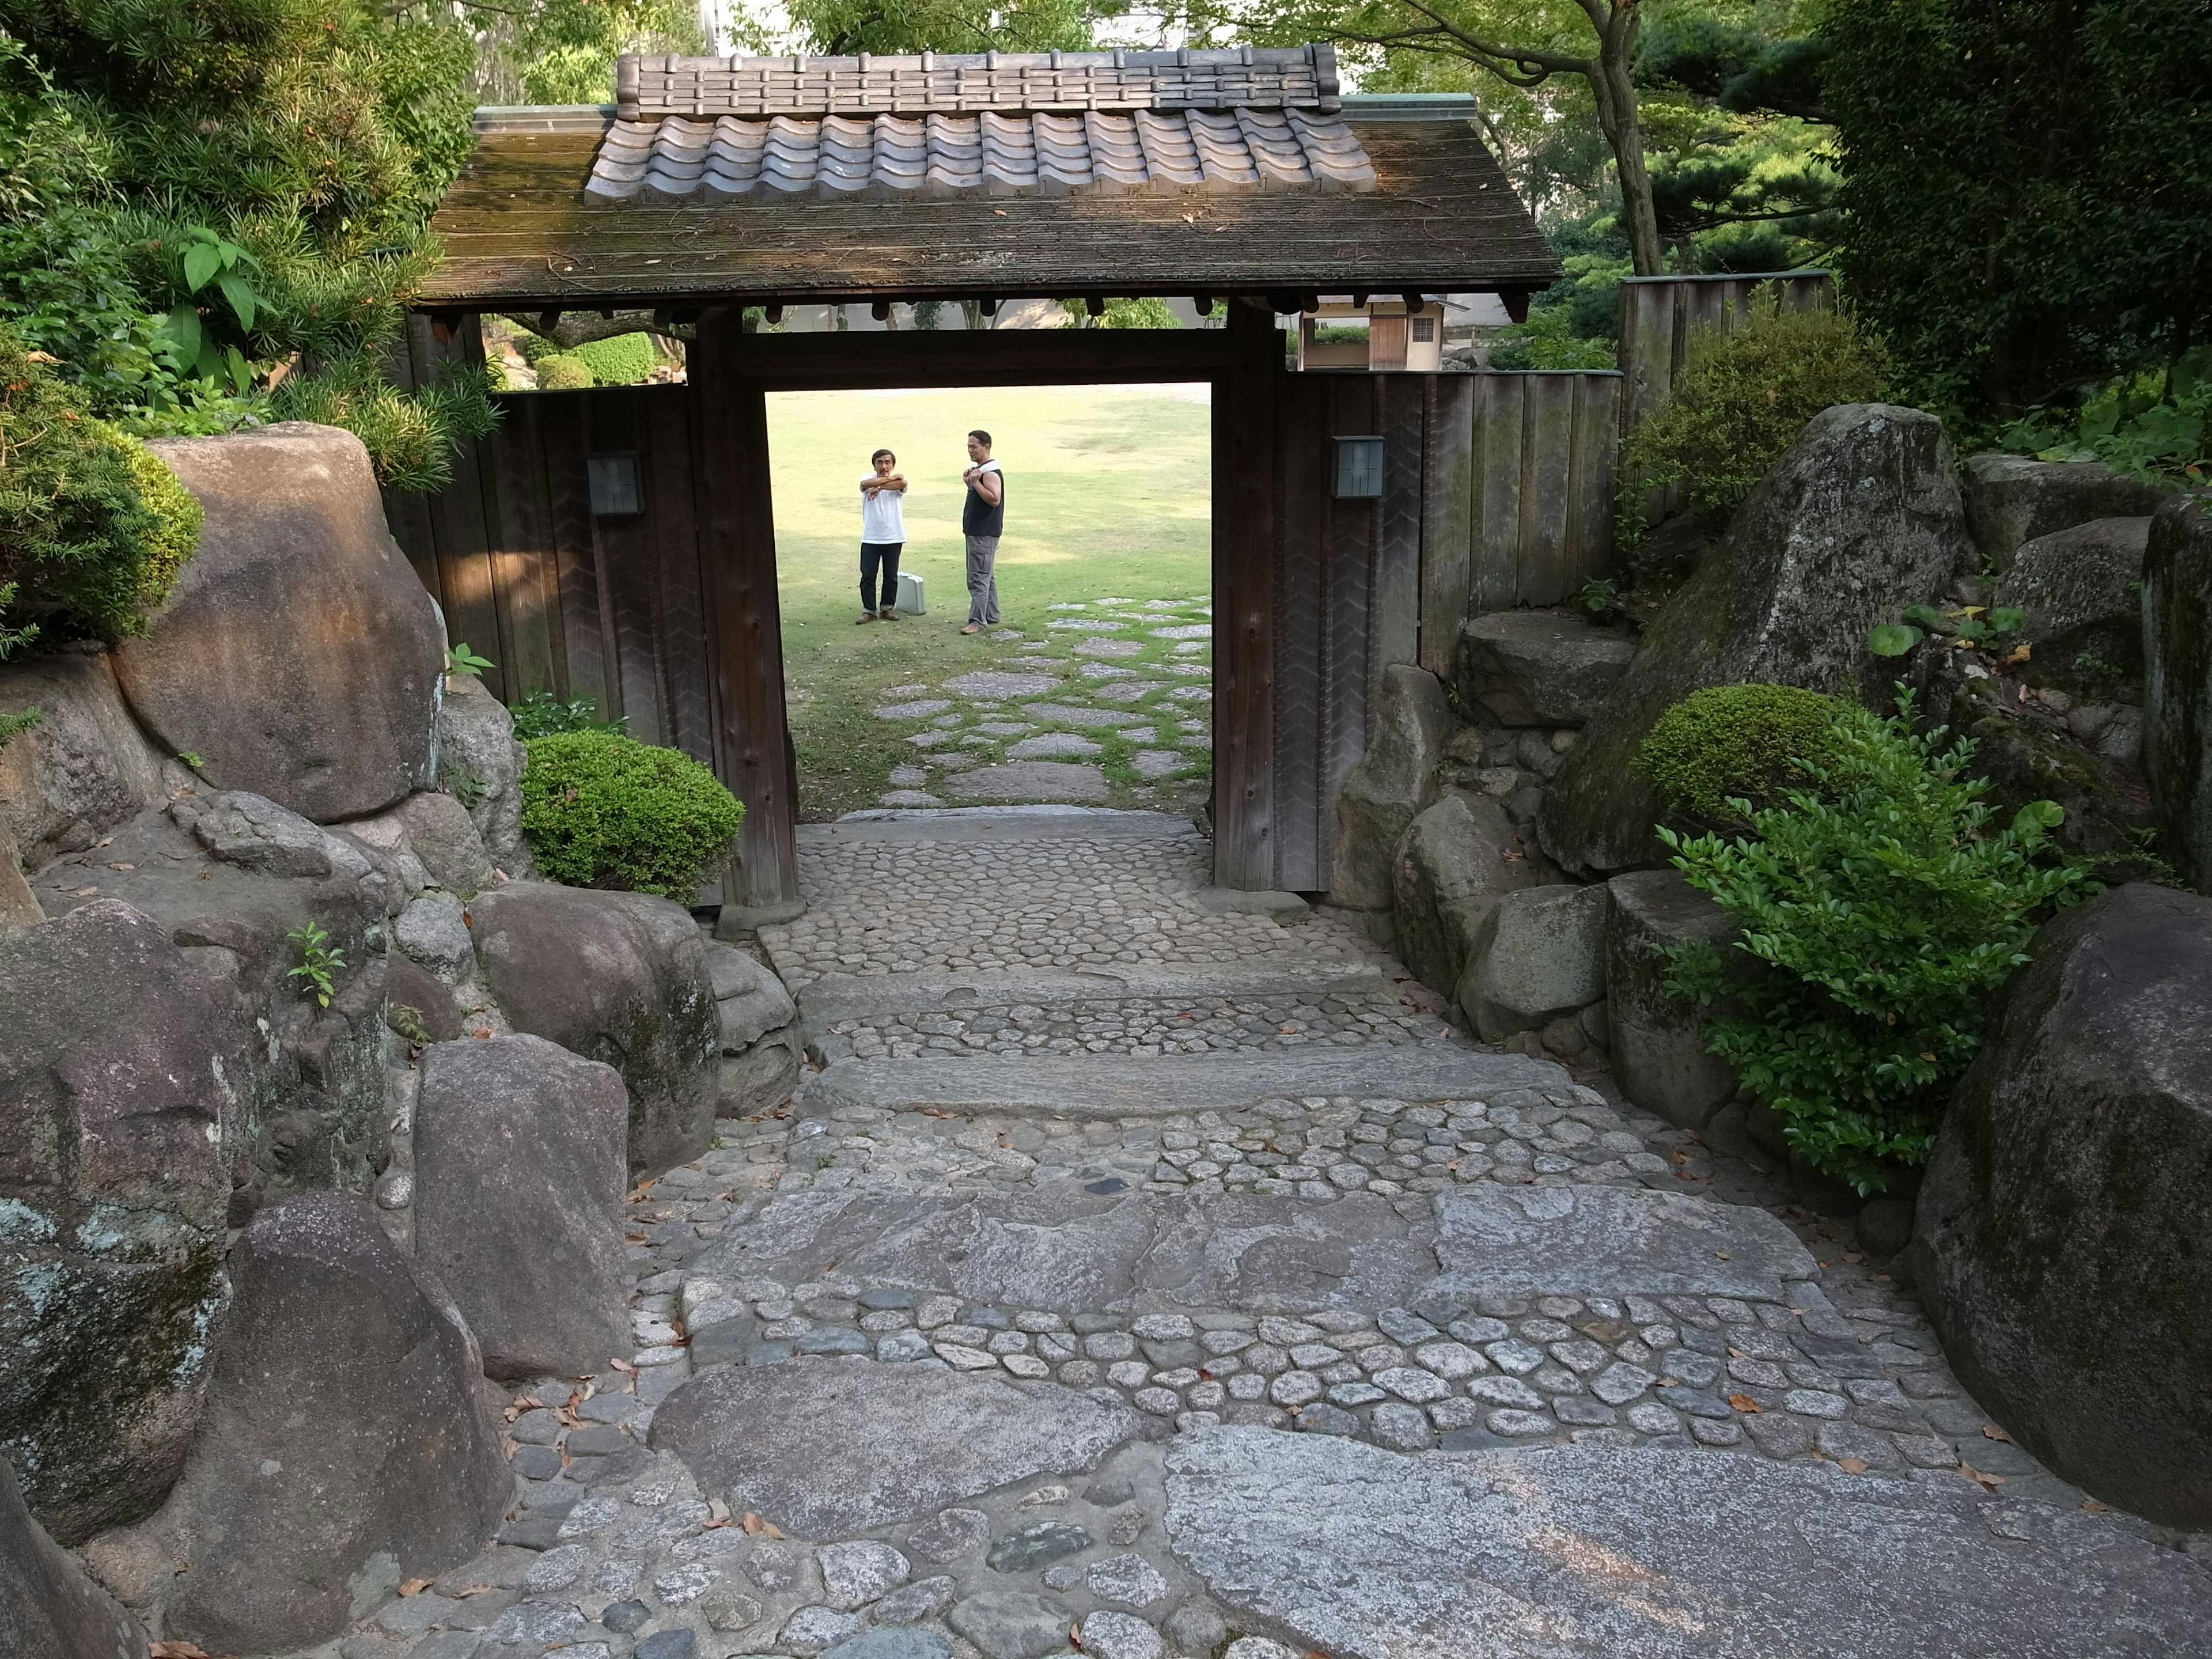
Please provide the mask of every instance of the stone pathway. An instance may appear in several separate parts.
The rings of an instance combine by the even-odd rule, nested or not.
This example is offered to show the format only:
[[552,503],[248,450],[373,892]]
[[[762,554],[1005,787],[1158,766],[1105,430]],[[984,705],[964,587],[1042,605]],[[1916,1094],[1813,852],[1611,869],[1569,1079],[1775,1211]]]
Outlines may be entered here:
[[1161,817],[995,813],[822,825],[801,847],[810,914],[763,941],[794,989],[818,1070],[788,1109],[725,1128],[708,1157],[640,1186],[625,1207],[637,1351],[600,1377],[540,1380],[509,1405],[516,1500],[495,1547],[324,1651],[368,1659],[723,1659],[739,1653],[860,1659],[1465,1659],[1465,1656],[2138,1655],[2212,1650],[2212,1583],[2188,1541],[2087,1502],[2008,1442],[1951,1377],[1920,1310],[1886,1273],[1789,1204],[1767,1174],[1620,1105],[1599,1078],[1483,1048],[1447,1028],[1355,928],[1322,914],[1297,927],[1202,908],[1203,843]]
[[1201,596],[1186,600],[1107,599],[1051,606],[1057,615],[1029,633],[1010,627],[988,635],[1006,652],[1006,667],[964,672],[934,686],[924,683],[892,688],[878,717],[915,727],[907,738],[920,752],[913,763],[895,769],[881,805],[890,808],[933,808],[959,801],[1194,805],[1202,798],[1211,764],[1211,604]]

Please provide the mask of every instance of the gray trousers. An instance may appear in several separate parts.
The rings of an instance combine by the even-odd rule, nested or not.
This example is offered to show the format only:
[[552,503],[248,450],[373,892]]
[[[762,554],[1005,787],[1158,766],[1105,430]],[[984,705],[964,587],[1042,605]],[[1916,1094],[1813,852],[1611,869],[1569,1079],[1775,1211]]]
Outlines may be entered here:
[[965,538],[965,570],[967,588],[971,597],[968,622],[977,624],[997,624],[1000,620],[994,566],[1000,538],[969,535]]

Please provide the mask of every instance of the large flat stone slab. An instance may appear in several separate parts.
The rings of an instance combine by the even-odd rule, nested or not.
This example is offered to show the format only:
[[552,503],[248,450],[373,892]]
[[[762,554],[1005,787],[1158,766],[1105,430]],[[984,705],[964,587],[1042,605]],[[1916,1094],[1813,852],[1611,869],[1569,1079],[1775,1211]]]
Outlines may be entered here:
[[1101,1055],[1077,1059],[976,1057],[840,1060],[808,1081],[801,1093],[802,1110],[818,1114],[848,1103],[905,1110],[931,1107],[1060,1116],[1128,1116],[1235,1109],[1283,1097],[1347,1096],[1411,1100],[1484,1099],[1510,1090],[1565,1090],[1571,1082],[1563,1066],[1516,1054],[1491,1054],[1439,1045],[1156,1056]]
[[1993,1498],[1951,1473],[1903,1480],[1707,1452],[1573,1446],[1418,1459],[1326,1437],[1224,1427],[1179,1437],[1168,1449],[1167,1528],[1175,1553],[1205,1578],[1216,1598],[1271,1629],[1340,1659],[1760,1659],[1792,1656],[1858,1659],[2061,1659],[2062,1655],[2160,1656],[2212,1650],[2212,1577],[2184,1555],[2143,1542],[2100,1516]]
[[650,1443],[678,1455],[707,1492],[803,1538],[835,1539],[919,1516],[1016,1481],[1083,1471],[1140,1432],[1144,1421],[1129,1409],[1050,1384],[1024,1389],[994,1377],[857,1358],[809,1358],[763,1366],[714,1368],[675,1391],[655,1413]]
[[1057,802],[1079,802],[1104,799],[1109,788],[1103,772],[1095,765],[1050,760],[1015,760],[949,776],[941,786],[948,793],[989,800]]
[[952,1292],[969,1301],[1066,1312],[1234,1308],[1287,1314],[1345,1306],[1371,1312],[1408,1301],[1437,1271],[1425,1227],[1411,1224],[1380,1196],[1356,1193],[1323,1207],[1304,1200],[1244,1194],[1095,1196],[1079,1192],[1060,1194],[991,1193],[951,1198],[847,1192],[787,1194],[775,1199],[699,1257],[691,1272],[728,1283],[765,1275],[794,1285],[829,1272],[866,1284]]
[[1437,1250],[1443,1269],[1431,1292],[1469,1297],[1544,1294],[1580,1297],[1691,1294],[1783,1299],[1783,1280],[1815,1278],[1818,1265],[1786,1225],[1762,1210],[1673,1194],[1610,1187],[1491,1187],[1484,1184],[1437,1194]]
[[1121,964],[1094,969],[1018,968],[995,969],[948,969],[877,975],[831,974],[812,981],[798,994],[800,1014],[810,1033],[819,1032],[841,1021],[964,1007],[1028,1004],[1048,1006],[1110,1000],[1198,1000],[1376,994],[1387,985],[1374,964],[1352,959],[1264,957],[1230,964]]
[[[868,808],[845,814],[833,823],[798,825],[797,838],[801,848],[833,845],[847,841],[943,841],[963,842],[1043,839],[1180,838],[1199,833],[1190,817],[1158,812],[1056,804],[1034,804],[920,809]],[[1126,715],[1116,713],[1114,723],[1126,723]]]

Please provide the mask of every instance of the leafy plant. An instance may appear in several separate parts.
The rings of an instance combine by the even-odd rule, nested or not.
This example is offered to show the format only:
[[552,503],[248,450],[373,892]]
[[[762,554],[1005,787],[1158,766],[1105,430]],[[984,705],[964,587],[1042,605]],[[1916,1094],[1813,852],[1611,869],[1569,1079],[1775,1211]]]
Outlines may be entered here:
[[183,750],[179,753],[177,757],[181,763],[192,771],[198,772],[204,769],[204,759],[197,751]]
[[14,591],[13,603],[36,624],[63,635],[116,639],[143,631],[147,614],[165,598],[180,568],[198,544],[202,509],[169,470],[139,441],[85,414],[78,393],[30,357],[12,331],[0,325],[0,580]]
[[632,385],[646,380],[661,356],[649,333],[638,332],[583,343],[574,348],[572,355],[584,362],[592,374],[594,384],[608,386]]
[[[35,707],[11,714],[0,714],[0,748],[4,748],[11,738],[36,726],[42,717],[40,710]],[[35,640],[40,631],[35,624],[14,629],[0,619],[0,662],[3,662],[21,647]],[[15,584],[0,582],[0,618],[4,618],[6,609],[14,601]]]
[[1614,608],[1618,594],[1617,580],[1612,578],[1594,578],[1584,580],[1571,602],[1600,616]]
[[496,666],[493,660],[476,654],[465,641],[449,645],[447,648],[444,672],[447,676],[479,677],[485,669]]
[[1808,783],[1764,810],[1733,802],[1750,819],[1748,836],[1686,838],[1661,827],[1676,867],[1738,921],[1743,934],[1730,951],[1698,941],[1675,947],[1667,981],[1674,991],[1723,1006],[1711,1016],[1710,1050],[1734,1065],[1746,1085],[1782,1115],[1791,1146],[1816,1169],[1850,1182],[1862,1194],[1887,1188],[1897,1167],[1926,1161],[1948,1090],[1982,1045],[1986,998],[2028,959],[2024,947],[2040,920],[2094,890],[2088,860],[2057,853],[2048,836],[2063,812],[2051,801],[2031,802],[2002,827],[1993,824],[1985,779],[1967,777],[1973,742],[1911,728],[1912,694],[1898,686],[1899,714],[1885,719],[1851,707],[1834,724],[1829,757],[1803,763]]
[[553,879],[576,885],[637,890],[689,899],[711,864],[726,851],[740,827],[744,808],[703,765],[677,750],[653,746],[611,732],[578,731],[539,737],[526,743],[529,759],[522,777],[522,829],[540,868]]
[[548,689],[539,687],[526,693],[512,708],[514,735],[520,740],[575,731],[603,731],[627,734],[627,715],[606,721],[599,719],[598,702],[586,696],[562,700]]
[[411,1005],[392,1002],[387,1012],[387,1023],[395,1032],[416,1048],[428,1047],[433,1041],[433,1035],[427,1027],[422,1010]]
[[1761,809],[1780,801],[1790,789],[1810,783],[1807,765],[1832,758],[1837,725],[1855,711],[1855,707],[1834,697],[1787,685],[1754,684],[1709,688],[1692,694],[1663,713],[1640,745],[1633,763],[1669,805],[1712,823],[1741,822],[1749,815],[1731,804],[1743,799]]
[[[1948,611],[1923,604],[1906,608],[1904,623],[1878,624],[1869,631],[1867,647],[1877,656],[1893,657],[1905,655],[1932,632],[1963,647],[1991,652],[2003,652],[2025,623],[2027,611],[2016,607],[1961,606]],[[2022,644],[2013,648],[2023,658],[2027,648]]]
[[2094,389],[2078,406],[2040,407],[2001,430],[2000,447],[2051,461],[2096,460],[2135,475],[2202,481],[2212,471],[2212,444],[2208,444],[2208,425],[2212,423],[2212,345],[2198,345],[2182,354],[2166,370],[2121,377]]
[[301,958],[300,964],[288,970],[288,976],[303,981],[302,993],[321,1006],[328,1008],[335,993],[334,971],[347,965],[343,953],[330,947],[328,933],[319,924],[311,921],[290,931],[285,937],[298,947]]
[[581,356],[572,353],[559,353],[540,357],[535,364],[539,390],[556,391],[587,389],[598,383],[590,365]]
[[1691,507],[1716,516],[1732,512],[1817,414],[1835,404],[1880,400],[1890,386],[1887,353],[1879,339],[1841,310],[1780,308],[1778,296],[1753,299],[1751,318],[1733,334],[1709,327],[1692,334],[1685,366],[1657,412],[1631,432],[1620,450],[1624,531],[1641,529],[1641,495],[1650,488],[1680,485]]
[[447,788],[465,808],[472,811],[482,801],[489,788],[487,781],[480,776],[464,769],[448,765],[441,769],[441,776]]

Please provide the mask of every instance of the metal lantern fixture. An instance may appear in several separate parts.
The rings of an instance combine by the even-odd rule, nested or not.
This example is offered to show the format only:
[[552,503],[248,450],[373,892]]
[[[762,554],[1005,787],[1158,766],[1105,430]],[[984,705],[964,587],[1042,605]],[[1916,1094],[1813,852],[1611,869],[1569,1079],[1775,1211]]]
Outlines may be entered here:
[[586,463],[590,511],[594,517],[635,516],[641,512],[636,457],[632,453],[588,456]]
[[1336,500],[1379,499],[1383,492],[1384,440],[1380,434],[1334,437],[1335,461],[1332,494]]

